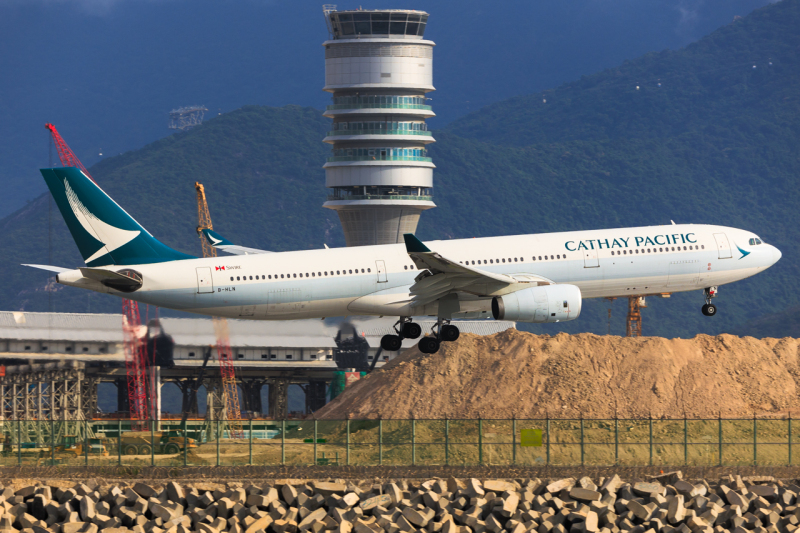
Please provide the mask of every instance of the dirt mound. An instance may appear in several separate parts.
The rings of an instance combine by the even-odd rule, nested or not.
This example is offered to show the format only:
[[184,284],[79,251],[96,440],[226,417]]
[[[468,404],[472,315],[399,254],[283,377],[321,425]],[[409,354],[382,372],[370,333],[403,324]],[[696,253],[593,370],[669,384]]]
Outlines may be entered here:
[[336,419],[395,418],[536,418],[548,415],[555,418],[612,418],[616,411],[620,417],[703,417],[752,417],[754,413],[777,416],[792,410],[800,414],[798,339],[759,339],[724,335],[714,337],[701,335],[691,339],[669,339],[654,337],[629,338],[588,334],[536,335],[511,329],[488,337],[463,333],[456,343],[445,343],[437,354],[425,355],[414,347],[356,384],[316,414],[318,418]]

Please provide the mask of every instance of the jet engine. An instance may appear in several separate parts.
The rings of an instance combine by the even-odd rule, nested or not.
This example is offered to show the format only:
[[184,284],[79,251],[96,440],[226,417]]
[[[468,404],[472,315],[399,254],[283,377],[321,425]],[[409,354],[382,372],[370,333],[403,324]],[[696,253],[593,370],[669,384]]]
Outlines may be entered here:
[[510,320],[535,323],[548,323],[572,320],[579,317],[582,304],[582,298],[580,290],[577,286],[565,284],[555,284],[529,288],[501,296],[494,297],[492,301],[492,315],[497,320]]

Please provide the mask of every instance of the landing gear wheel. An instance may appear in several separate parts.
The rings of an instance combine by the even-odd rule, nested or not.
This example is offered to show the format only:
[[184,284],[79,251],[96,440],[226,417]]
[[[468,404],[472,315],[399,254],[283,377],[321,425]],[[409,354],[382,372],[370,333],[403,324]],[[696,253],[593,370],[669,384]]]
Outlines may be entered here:
[[441,326],[440,335],[442,341],[448,342],[452,342],[458,339],[460,335],[459,329],[453,325],[449,324]]
[[439,340],[434,337],[430,336],[426,336],[421,339],[418,344],[419,349],[422,353],[431,354],[438,352],[440,345]]
[[411,322],[407,322],[402,325],[401,333],[403,337],[410,339],[415,339],[419,338],[422,332],[421,327],[419,324]]
[[397,351],[401,349],[402,343],[402,338],[397,335],[384,335],[381,339],[381,348],[385,351]]
[[706,304],[702,306],[702,313],[706,316],[713,316],[716,314],[717,310],[715,305],[711,304]]

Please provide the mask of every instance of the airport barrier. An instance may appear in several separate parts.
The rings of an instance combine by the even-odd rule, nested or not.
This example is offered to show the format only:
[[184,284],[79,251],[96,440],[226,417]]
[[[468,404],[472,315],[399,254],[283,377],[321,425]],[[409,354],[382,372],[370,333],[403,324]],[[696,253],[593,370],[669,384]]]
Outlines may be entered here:
[[392,466],[436,465],[559,466],[779,466],[800,464],[794,441],[800,442],[792,418],[754,418],[746,419],[453,419],[431,420],[245,420],[237,421],[167,420],[155,421],[107,420],[0,420],[2,440],[1,466],[32,465],[108,466],[117,465],[167,466],[315,465]]

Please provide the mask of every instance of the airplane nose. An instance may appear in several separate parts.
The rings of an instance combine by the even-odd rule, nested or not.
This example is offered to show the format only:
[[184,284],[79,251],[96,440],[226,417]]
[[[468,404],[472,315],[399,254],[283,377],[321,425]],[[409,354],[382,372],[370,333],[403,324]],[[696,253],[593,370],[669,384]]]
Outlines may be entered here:
[[781,254],[780,250],[773,246],[773,264],[777,263],[781,258],[782,256],[782,252]]

